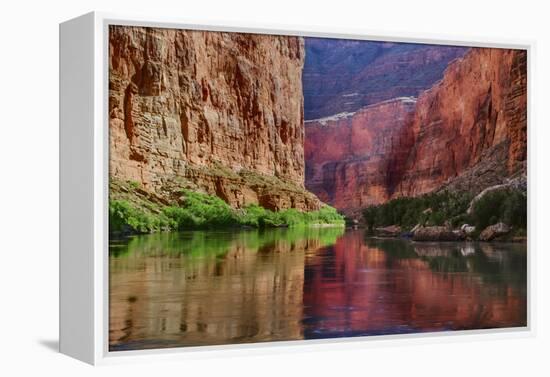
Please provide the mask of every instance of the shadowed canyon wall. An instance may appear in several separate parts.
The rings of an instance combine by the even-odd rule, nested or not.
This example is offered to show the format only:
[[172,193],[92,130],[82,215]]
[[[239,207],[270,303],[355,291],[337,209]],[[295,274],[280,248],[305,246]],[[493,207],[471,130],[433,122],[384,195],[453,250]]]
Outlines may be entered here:
[[362,107],[398,97],[417,96],[422,91],[431,87],[436,81],[440,80],[449,62],[463,55],[468,49],[461,47],[352,40],[317,38],[306,38],[306,59],[304,67],[303,79],[305,103],[305,119],[310,120],[345,112],[354,112]]
[[526,172],[527,132],[527,88],[526,51],[515,50],[474,48],[470,50],[465,56],[452,62],[445,71],[443,78],[432,87],[419,95],[418,99],[403,98],[368,106],[354,113],[346,113],[306,122],[306,186],[324,200],[349,214],[367,205],[378,204],[399,196],[414,196],[444,188],[477,192],[489,186],[501,183],[508,178]]
[[272,209],[288,208],[317,209],[320,203],[316,197],[304,190],[302,67],[304,63],[304,41],[298,37],[209,32],[121,26],[111,26],[109,38],[109,70],[110,174],[113,180],[137,181],[144,190],[165,198],[182,186],[202,190],[219,196],[235,207],[258,203]]

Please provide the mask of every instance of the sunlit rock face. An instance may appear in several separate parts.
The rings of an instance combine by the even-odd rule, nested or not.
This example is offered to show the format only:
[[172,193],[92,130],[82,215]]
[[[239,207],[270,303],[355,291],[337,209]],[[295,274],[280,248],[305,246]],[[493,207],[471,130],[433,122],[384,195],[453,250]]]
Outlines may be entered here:
[[235,207],[257,202],[274,209],[286,208],[315,209],[321,205],[316,198],[304,191],[302,67],[304,63],[304,41],[300,37],[210,32],[122,26],[112,26],[109,35],[109,70],[110,175],[116,179],[138,181],[144,189],[162,196],[173,189],[186,185],[218,195]]
[[362,207],[383,202],[401,196],[414,196],[444,188],[477,193],[487,187],[502,183],[510,177],[524,174],[526,170],[527,130],[527,88],[526,51],[516,50],[474,48],[463,57],[455,60],[445,70],[442,80],[420,94],[418,98],[400,98],[365,107],[355,112],[348,112],[306,122],[305,156],[306,160],[306,186],[323,200],[351,215],[357,214]]
[[525,173],[527,154],[527,88],[526,51],[518,50],[476,48],[471,50],[465,57],[452,63],[446,71],[443,80],[421,95],[418,99],[413,127],[414,142],[407,165],[397,191],[401,195],[416,195],[432,191],[446,185],[455,186],[471,191],[478,192],[489,186],[502,183],[508,176]]

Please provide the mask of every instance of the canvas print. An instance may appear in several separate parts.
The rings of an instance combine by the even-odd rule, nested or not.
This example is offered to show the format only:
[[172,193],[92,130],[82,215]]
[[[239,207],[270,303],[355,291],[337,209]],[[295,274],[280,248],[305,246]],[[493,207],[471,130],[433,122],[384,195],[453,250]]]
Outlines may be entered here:
[[435,332],[526,327],[527,319],[527,51],[518,49],[488,48],[124,26],[109,26],[109,351],[116,351]]

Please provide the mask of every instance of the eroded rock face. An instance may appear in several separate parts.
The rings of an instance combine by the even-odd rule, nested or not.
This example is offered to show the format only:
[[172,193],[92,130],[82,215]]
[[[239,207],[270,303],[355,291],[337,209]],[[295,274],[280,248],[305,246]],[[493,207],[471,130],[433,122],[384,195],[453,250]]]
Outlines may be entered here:
[[122,26],[112,26],[110,30],[109,64],[110,175],[113,179],[138,181],[144,189],[161,196],[178,187],[189,186],[220,196],[236,207],[252,203],[267,203],[270,208],[316,209],[321,204],[316,197],[304,191],[303,102],[301,78],[304,61],[304,47],[302,38],[295,37],[195,31]]
[[463,177],[468,178],[464,186],[475,192],[489,186],[501,183],[509,176],[525,171],[527,144],[527,90],[526,51],[516,50],[474,48],[465,57],[450,64],[442,81],[421,95],[418,99],[413,127],[414,141],[405,171],[397,190],[401,195],[414,196],[435,190]]
[[522,177],[526,171],[527,129],[527,90],[526,51],[515,50],[475,48],[449,65],[442,80],[420,95],[417,101],[403,98],[368,106],[354,113],[346,113],[314,121],[306,121],[306,186],[323,200],[350,215],[357,215],[361,208],[403,196],[415,196],[446,188],[451,190],[478,193],[488,187],[508,182],[511,177]]
[[366,107],[355,113],[336,116],[306,122],[305,154],[306,158],[306,186],[323,200],[346,212],[387,201],[392,195],[404,168],[413,142],[412,126],[415,104],[415,98],[404,97]]

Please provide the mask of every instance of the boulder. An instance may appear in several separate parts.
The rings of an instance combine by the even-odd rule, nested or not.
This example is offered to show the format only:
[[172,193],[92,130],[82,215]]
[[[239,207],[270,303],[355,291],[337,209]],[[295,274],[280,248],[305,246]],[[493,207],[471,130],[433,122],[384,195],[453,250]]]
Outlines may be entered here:
[[455,241],[460,240],[464,238],[462,231],[454,231],[448,227],[442,226],[429,226],[427,227],[420,227],[414,232],[413,237],[413,241]]
[[375,228],[376,233],[378,236],[387,237],[396,237],[400,235],[401,233],[401,227],[397,225],[389,225],[391,226],[381,227]]
[[508,234],[511,230],[511,228],[506,224],[501,222],[496,224],[492,225],[489,226],[482,231],[479,237],[480,241],[490,241],[498,237]]
[[463,224],[460,228],[461,231],[465,233],[465,235],[469,236],[470,235],[476,230],[475,226],[472,226],[468,224]]

